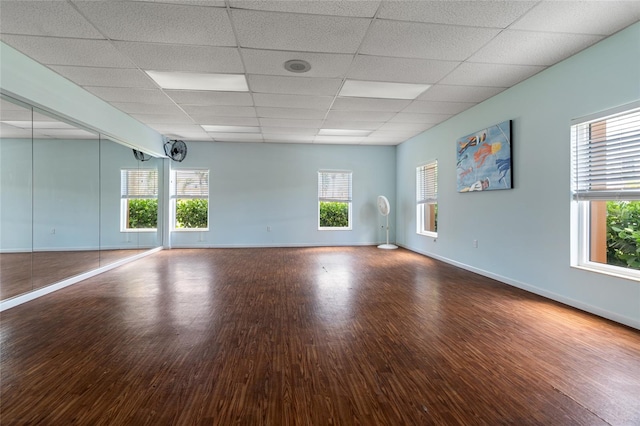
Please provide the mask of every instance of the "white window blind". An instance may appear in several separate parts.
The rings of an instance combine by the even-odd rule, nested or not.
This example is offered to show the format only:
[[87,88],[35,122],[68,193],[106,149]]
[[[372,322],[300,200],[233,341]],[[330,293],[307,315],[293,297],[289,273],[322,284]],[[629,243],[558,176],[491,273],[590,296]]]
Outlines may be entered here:
[[189,199],[194,199],[209,198],[209,170],[174,170],[172,178],[172,198]]
[[121,199],[158,198],[158,172],[154,169],[123,169],[121,172]]
[[352,173],[347,171],[318,171],[318,193],[319,201],[332,202],[352,202]]
[[437,160],[423,165],[416,168],[416,200],[418,204],[432,204],[437,202]]
[[575,200],[640,200],[640,107],[630,110],[574,124],[571,129],[573,149],[573,192]]

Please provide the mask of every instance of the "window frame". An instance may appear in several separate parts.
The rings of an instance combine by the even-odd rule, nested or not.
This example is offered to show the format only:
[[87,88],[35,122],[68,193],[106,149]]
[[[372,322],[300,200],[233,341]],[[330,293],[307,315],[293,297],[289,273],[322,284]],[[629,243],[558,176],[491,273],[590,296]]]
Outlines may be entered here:
[[[170,232],[206,232],[210,230],[210,212],[211,210],[209,201],[210,199],[210,170],[206,168],[179,168],[175,169],[171,169],[170,176],[170,192],[169,196],[170,212]],[[204,228],[181,228],[177,227],[177,200],[181,200],[184,199],[207,199],[207,226]],[[202,172],[205,171],[207,176],[207,185],[206,198],[200,194],[197,196],[191,196],[183,194],[176,194],[177,179],[179,173],[190,172]]]
[[[318,231],[350,231],[353,229],[352,210],[353,172],[349,170],[342,170],[322,169],[317,172],[318,203],[317,208],[317,226]],[[322,227],[320,224],[320,210],[322,202],[337,202],[346,203],[348,207],[348,226],[344,227]],[[324,174],[349,174],[348,183],[349,187],[348,188],[346,197],[323,197],[321,193],[322,191],[321,176]]]
[[[416,167],[416,233],[419,235],[436,238],[438,237],[437,217],[438,201],[438,160],[434,159],[421,164]],[[424,212],[429,206],[433,206],[433,213],[434,231],[426,229],[425,222],[426,213]],[[427,169],[434,169],[433,187],[430,191],[429,187]]]
[[[157,168],[124,168],[120,170],[121,174],[120,216],[120,233],[136,233],[157,232],[157,226],[154,228],[128,228],[129,208],[129,200],[134,199],[154,199],[159,200],[158,193],[159,177]],[[128,191],[129,185],[122,180],[125,175],[128,182],[130,172],[141,172],[139,171],[155,172],[155,194],[153,195],[129,196]]]
[[[640,112],[640,101],[580,118],[571,121],[571,189],[572,193],[571,208],[571,267],[631,280],[640,281],[640,270],[606,263],[606,252],[604,262],[591,260],[594,257],[600,257],[596,252],[595,241],[601,232],[594,229],[596,221],[606,220],[606,208],[602,212],[602,205],[598,206],[596,203],[611,201],[640,201],[640,190],[634,190],[599,188],[591,188],[590,183],[593,178],[588,168],[586,185],[584,169],[585,158],[584,151],[590,152],[595,149],[586,145],[593,142],[606,144],[609,140],[606,131],[606,124],[604,124],[605,134],[604,139],[594,141],[592,124],[605,123],[611,119]],[[606,245],[606,227],[604,232]],[[607,159],[605,154],[604,158],[605,164]]]

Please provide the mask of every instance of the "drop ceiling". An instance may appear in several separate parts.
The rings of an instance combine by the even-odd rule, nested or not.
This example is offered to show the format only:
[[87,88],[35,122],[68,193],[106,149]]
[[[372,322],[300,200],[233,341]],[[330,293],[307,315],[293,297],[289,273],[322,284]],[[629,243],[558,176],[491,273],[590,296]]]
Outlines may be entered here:
[[[640,20],[640,1],[418,1],[385,0],[327,1],[319,0],[257,1],[241,0],[199,1],[0,1],[0,40],[168,137],[192,141],[365,144],[395,145],[485,100]],[[244,76],[249,91],[182,90],[162,88],[151,76],[168,72],[183,73],[195,78],[202,74],[227,74]],[[345,96],[353,81],[429,85],[414,99],[404,99],[392,84],[384,98],[371,97],[369,93]],[[306,73],[292,73],[283,64],[291,59],[304,60],[312,66]]]

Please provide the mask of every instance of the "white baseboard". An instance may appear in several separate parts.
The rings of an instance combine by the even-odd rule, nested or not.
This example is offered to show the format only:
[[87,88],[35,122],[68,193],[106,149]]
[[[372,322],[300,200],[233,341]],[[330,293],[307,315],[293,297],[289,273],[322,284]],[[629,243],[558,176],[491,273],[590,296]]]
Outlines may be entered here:
[[558,294],[532,285],[487,271],[441,256],[435,254],[414,249],[401,244],[395,243],[406,249],[444,262],[466,270],[524,290],[587,312],[619,323],[636,329],[640,329],[640,321],[577,300],[563,296]]
[[162,246],[115,262],[110,264],[81,274],[53,284],[6,300],[0,301],[0,312],[33,300],[61,289],[77,283],[89,278],[123,265],[147,256],[162,250]]
[[318,247],[338,247],[361,246],[369,246],[378,245],[381,243],[369,242],[364,243],[346,243],[342,244],[330,243],[310,243],[266,244],[209,244],[205,245],[183,244],[174,244],[169,248],[176,249],[184,249],[207,248],[295,248]]

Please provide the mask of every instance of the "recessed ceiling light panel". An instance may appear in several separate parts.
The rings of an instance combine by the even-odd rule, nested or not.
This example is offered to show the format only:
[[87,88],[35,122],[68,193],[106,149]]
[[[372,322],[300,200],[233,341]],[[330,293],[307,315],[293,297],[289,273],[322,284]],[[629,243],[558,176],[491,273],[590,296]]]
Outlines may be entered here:
[[338,96],[347,97],[382,98],[389,99],[414,99],[428,89],[432,85],[424,84],[392,83],[388,82],[364,81],[354,80],[345,80],[345,82]]
[[161,88],[166,89],[215,91],[246,92],[249,90],[245,76],[241,74],[225,74],[203,73],[175,72],[153,71],[145,71]]
[[324,136],[367,136],[373,132],[370,130],[365,130],[343,129],[320,129],[317,135]]
[[215,125],[200,125],[205,131],[210,132],[236,133],[260,133],[260,127],[246,126],[237,126]]

